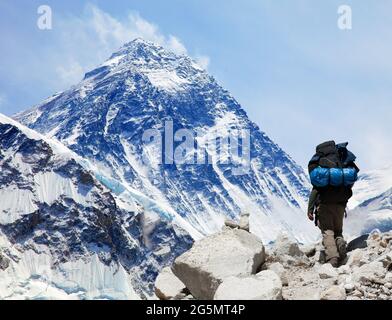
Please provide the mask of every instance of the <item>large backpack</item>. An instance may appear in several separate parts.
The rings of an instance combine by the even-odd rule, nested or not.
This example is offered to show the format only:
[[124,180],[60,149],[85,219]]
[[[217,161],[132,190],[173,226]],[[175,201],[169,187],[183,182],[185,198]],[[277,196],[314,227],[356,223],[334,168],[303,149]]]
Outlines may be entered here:
[[309,162],[308,167],[311,182],[314,187],[319,190],[322,199],[327,200],[330,202],[346,202],[352,195],[351,188],[357,179],[357,175],[360,169],[355,165],[356,156],[351,152],[347,148],[348,143],[335,144],[335,141],[328,141],[321,144],[316,147],[316,153]]

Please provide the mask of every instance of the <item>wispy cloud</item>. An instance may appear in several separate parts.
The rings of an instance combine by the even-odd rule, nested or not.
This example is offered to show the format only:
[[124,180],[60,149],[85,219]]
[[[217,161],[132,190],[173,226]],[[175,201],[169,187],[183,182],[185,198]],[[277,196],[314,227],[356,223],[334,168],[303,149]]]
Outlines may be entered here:
[[[88,3],[82,16],[59,17],[58,27],[61,32],[57,38],[56,43],[62,56],[56,63],[55,69],[57,73],[58,79],[63,85],[69,85],[73,84],[81,79],[84,72],[100,63],[110,56],[111,53],[120,47],[125,43],[137,38],[141,38],[151,41],[164,47],[178,54],[189,54],[183,42],[177,37],[171,34],[166,35],[162,33],[158,26],[142,17],[138,12],[130,12],[125,19],[121,20],[113,16],[94,5]],[[209,57],[205,56],[198,56],[194,58],[203,68],[207,68],[209,63]]]
[[207,70],[210,63],[210,58],[208,56],[204,55],[197,55],[195,58],[196,61],[203,69]]

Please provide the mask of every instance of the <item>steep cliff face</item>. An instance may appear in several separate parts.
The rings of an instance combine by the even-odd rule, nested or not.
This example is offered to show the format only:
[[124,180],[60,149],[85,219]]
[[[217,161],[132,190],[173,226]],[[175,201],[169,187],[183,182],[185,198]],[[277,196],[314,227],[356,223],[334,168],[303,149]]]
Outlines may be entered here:
[[[92,162],[105,174],[127,186],[140,191],[168,209],[172,216],[179,216],[194,229],[187,231],[197,236],[212,233],[220,228],[225,217],[236,218],[243,211],[251,212],[251,229],[266,241],[273,240],[283,228],[302,241],[313,239],[316,233],[311,224],[303,218],[304,200],[308,193],[309,185],[304,171],[291,158],[251,121],[235,99],[189,57],[176,55],[154,44],[138,39],[125,45],[108,60],[96,69],[88,72],[80,83],[68,90],[52,97],[30,110],[14,116],[22,123],[50,137],[56,137],[78,154]],[[152,129],[158,130],[165,144],[165,135],[179,134],[178,141],[174,141],[174,149],[182,143],[181,129],[189,129],[195,138],[196,151],[186,151],[186,163],[172,162],[173,152],[170,148],[159,149],[143,142],[143,134]],[[220,145],[214,150],[202,147],[204,142],[217,138],[244,146],[243,132],[249,132],[249,158],[231,154]],[[202,154],[203,159],[211,158],[211,162],[189,163]],[[237,174],[244,167],[248,168],[245,174]],[[233,132],[242,133],[233,138]],[[159,162],[160,157],[168,161]]]
[[42,136],[4,116],[0,115],[0,248],[2,269],[0,273],[0,298],[70,298],[135,298],[148,296],[152,293],[151,283],[162,266],[167,264],[192,244],[192,238],[178,226],[162,219],[153,211],[143,208],[129,192],[125,191],[118,195],[111,190],[109,182],[106,186],[95,177],[105,177],[90,164],[57,142]]

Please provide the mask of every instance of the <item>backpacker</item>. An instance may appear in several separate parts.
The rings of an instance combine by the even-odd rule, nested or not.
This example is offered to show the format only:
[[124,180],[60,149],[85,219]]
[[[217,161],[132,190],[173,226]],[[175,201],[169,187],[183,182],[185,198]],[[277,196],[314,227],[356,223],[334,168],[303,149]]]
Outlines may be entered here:
[[328,141],[321,144],[316,147],[316,153],[309,162],[308,169],[312,185],[319,191],[323,202],[346,202],[352,195],[351,188],[357,179],[357,175],[359,170],[355,163],[356,158],[354,154],[347,149],[348,143],[335,144],[335,141]]

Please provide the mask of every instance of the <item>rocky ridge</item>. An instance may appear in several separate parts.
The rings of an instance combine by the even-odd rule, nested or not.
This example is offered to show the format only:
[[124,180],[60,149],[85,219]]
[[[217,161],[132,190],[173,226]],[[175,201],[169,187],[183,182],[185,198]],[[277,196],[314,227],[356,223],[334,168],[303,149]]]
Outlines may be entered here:
[[[375,229],[368,237],[365,244],[349,252],[346,261],[338,268],[333,268],[329,263],[321,264],[319,260],[322,247],[320,243],[309,246],[300,245],[286,234],[281,234],[273,245],[266,248],[258,237],[240,228],[238,224],[229,221],[222,231],[194,243],[192,248],[177,258],[171,267],[164,270],[155,283],[155,290],[159,298],[165,300],[174,299],[231,300],[392,300],[392,232],[382,233]],[[162,296],[161,291],[171,292]]]

